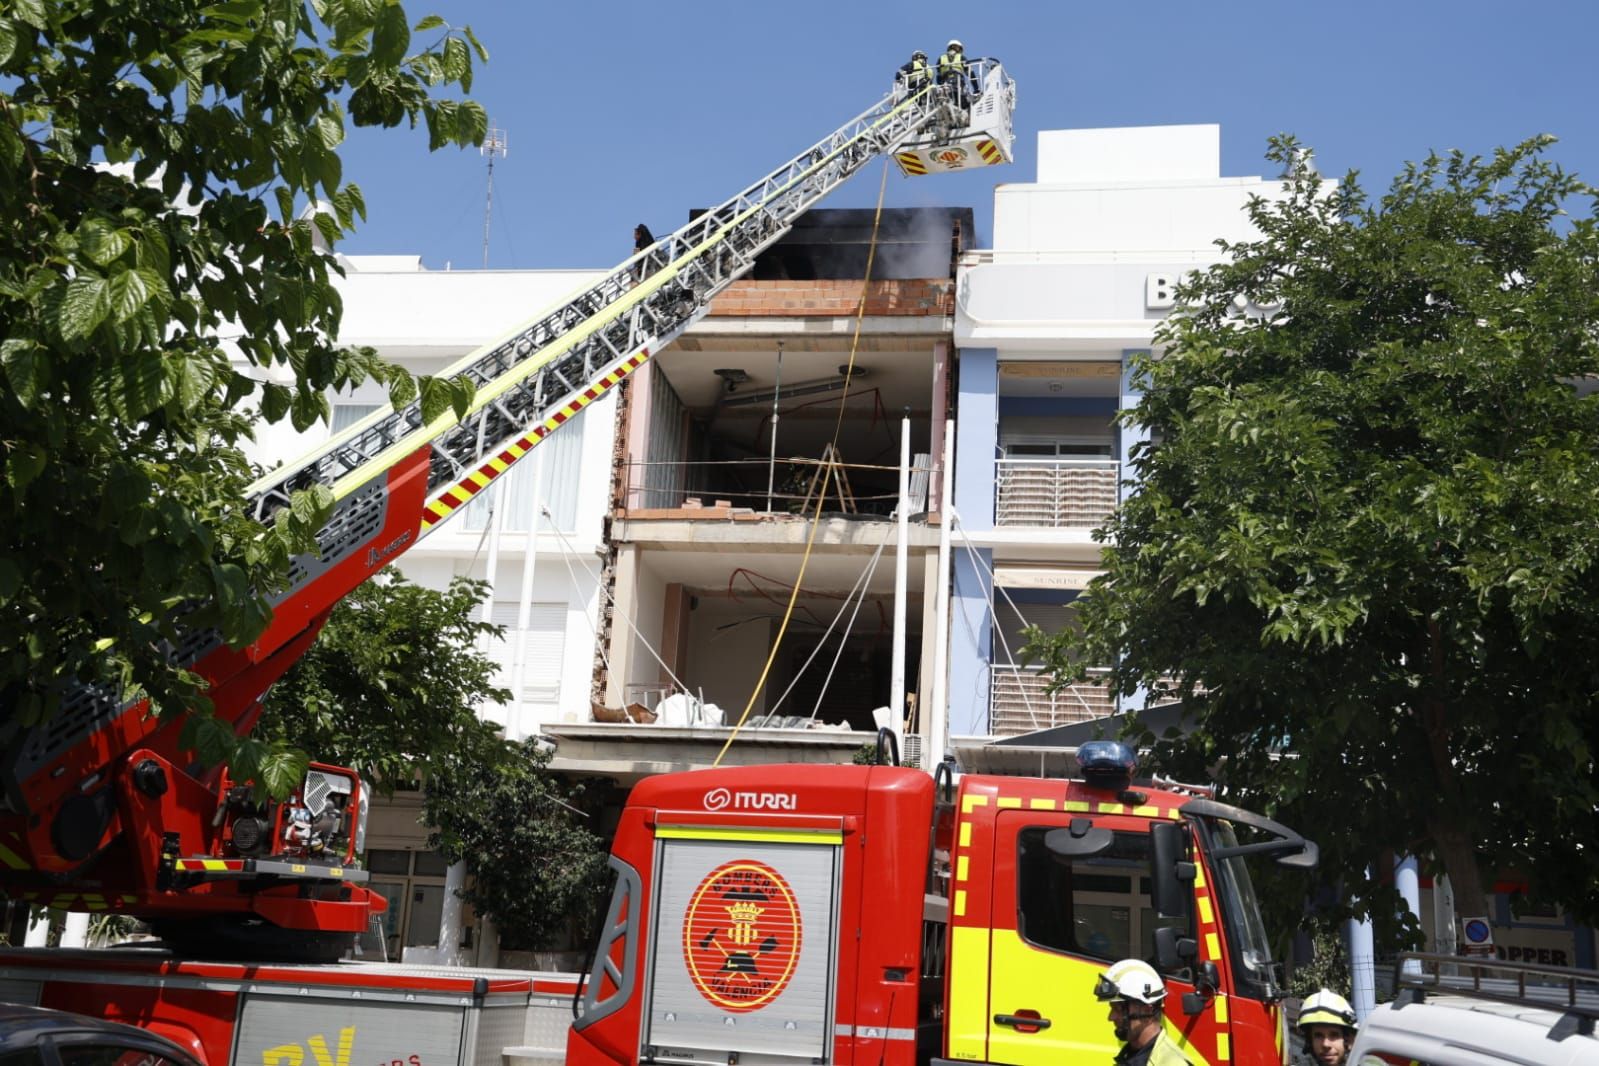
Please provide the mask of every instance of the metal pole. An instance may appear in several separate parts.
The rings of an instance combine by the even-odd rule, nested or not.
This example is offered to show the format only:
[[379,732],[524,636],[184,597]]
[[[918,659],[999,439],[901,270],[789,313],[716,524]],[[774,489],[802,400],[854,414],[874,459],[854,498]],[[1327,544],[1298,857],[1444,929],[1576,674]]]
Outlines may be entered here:
[[942,464],[939,547],[937,568],[934,648],[933,695],[928,704],[928,732],[930,756],[925,763],[926,769],[934,769],[947,753],[949,732],[947,663],[949,638],[951,527],[955,517],[953,507],[955,424],[953,420],[946,420]]
[[536,562],[538,531],[541,518],[542,483],[544,471],[544,451],[540,449],[534,452],[530,507],[530,523],[525,542],[526,546],[522,569],[513,675],[513,707],[516,715],[514,725],[508,721],[507,736],[511,739],[520,739],[533,731],[523,729],[526,707],[526,656]]
[[891,723],[900,751],[904,751],[904,731],[906,700],[906,643],[907,611],[909,500],[911,441],[911,422],[908,416],[902,419],[900,459],[896,562],[895,574],[890,705],[892,713]]
[[780,339],[777,343],[776,369],[771,424],[771,438],[770,445],[767,512],[772,513],[775,473],[775,455],[777,447],[781,377],[781,367],[784,342]]

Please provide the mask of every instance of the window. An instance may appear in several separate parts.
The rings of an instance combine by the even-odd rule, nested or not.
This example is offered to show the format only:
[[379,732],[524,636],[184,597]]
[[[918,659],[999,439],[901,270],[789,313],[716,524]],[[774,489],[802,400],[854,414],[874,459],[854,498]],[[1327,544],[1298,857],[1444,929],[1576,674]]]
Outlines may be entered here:
[[17,1050],[0,1053],[0,1066],[43,1066],[43,1059],[41,1051],[36,1046],[23,1048]]
[[387,958],[397,960],[401,958],[403,947],[430,947],[438,944],[446,890],[445,879],[448,865],[437,852],[422,850],[374,849],[366,853],[366,867],[373,875],[368,887],[384,897],[389,905],[381,918]]
[[513,692],[513,702],[517,702],[515,657],[518,639],[524,644],[521,700],[528,704],[553,709],[559,702],[565,649],[564,644],[567,606],[563,603],[531,603],[527,629],[519,632],[520,602],[500,600],[493,603],[490,621],[504,627],[504,639],[492,641],[488,654],[500,666],[496,683]]
[[[542,509],[547,508],[551,518],[541,518],[539,530],[575,531],[586,413],[586,408],[543,441],[499,479],[500,484],[481,494],[469,504],[463,515],[463,528],[482,531],[488,523],[491,502],[505,508],[503,530],[509,532],[526,532]],[[542,463],[542,474],[536,477],[534,470]],[[535,479],[539,482],[535,499]]]
[[1038,947],[1110,961],[1136,956],[1154,961],[1154,929],[1171,925],[1185,932],[1190,928],[1189,918],[1157,918],[1150,903],[1150,844],[1147,832],[1115,832],[1109,849],[1091,858],[1071,860],[1053,854],[1045,845],[1045,837],[1054,827],[1024,828],[1018,835],[1019,931],[1024,939]]
[[1114,458],[1114,441],[1110,439],[1078,438],[1052,439],[1019,438],[1006,440],[1003,446],[1004,458],[1025,459],[1031,458],[1050,459]]
[[62,1066],[179,1066],[174,1061],[156,1052],[142,1048],[109,1043],[65,1043],[56,1045]]
[[335,435],[355,424],[370,414],[379,409],[380,405],[367,403],[337,403],[333,405],[331,429],[330,435]]

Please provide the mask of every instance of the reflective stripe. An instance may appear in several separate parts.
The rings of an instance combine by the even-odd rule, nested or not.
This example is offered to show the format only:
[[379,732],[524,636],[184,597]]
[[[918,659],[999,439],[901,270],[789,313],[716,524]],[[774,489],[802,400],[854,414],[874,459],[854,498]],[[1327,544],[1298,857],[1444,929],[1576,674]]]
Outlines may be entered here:
[[874,1026],[865,1026],[857,1027],[845,1024],[835,1025],[835,1035],[865,1039],[882,1039],[890,1041],[910,1041],[916,1039],[916,1030],[907,1028],[889,1028],[885,1030]]
[[745,829],[729,827],[703,826],[663,826],[656,828],[657,839],[709,840],[771,843],[797,843],[831,845],[841,845],[843,833],[837,830],[791,829]]

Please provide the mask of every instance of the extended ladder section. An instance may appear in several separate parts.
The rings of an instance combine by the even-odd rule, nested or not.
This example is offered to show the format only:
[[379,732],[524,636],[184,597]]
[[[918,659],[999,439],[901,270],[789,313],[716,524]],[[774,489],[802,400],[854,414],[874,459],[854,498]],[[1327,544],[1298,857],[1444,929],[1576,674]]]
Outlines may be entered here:
[[[228,650],[215,632],[190,632],[170,656],[210,678],[217,716],[244,731],[252,725],[265,691],[308,647],[333,604],[444,521],[585,406],[600,397],[706,313],[712,298],[749,270],[760,253],[785,235],[804,212],[878,156],[893,156],[908,173],[916,172],[897,154],[911,144],[919,154],[980,139],[984,164],[1010,160],[1013,83],[996,62],[979,60],[975,70],[985,91],[966,108],[947,86],[930,85],[911,96],[893,93],[764,176],[560,303],[447,368],[443,376],[465,376],[476,388],[468,410],[424,419],[420,402],[374,413],[300,461],[285,466],[250,486],[248,504],[255,517],[267,522],[301,490],[324,485],[336,499],[334,513],[318,535],[319,553],[295,559],[285,588],[274,597],[274,619],[256,643],[240,651]],[[26,733],[0,763],[0,858],[13,868],[65,874],[109,846],[118,832],[117,799],[104,785],[90,802],[80,782],[96,780],[141,744],[176,764],[182,759],[174,733],[145,718],[142,701],[129,702],[106,688],[83,686],[51,721]]]

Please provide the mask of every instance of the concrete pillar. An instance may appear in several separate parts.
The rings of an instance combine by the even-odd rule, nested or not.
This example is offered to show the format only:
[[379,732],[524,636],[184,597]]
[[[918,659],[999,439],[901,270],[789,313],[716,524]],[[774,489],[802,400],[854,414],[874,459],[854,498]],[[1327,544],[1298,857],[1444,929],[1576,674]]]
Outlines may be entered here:
[[1375,957],[1372,924],[1370,920],[1359,921],[1351,919],[1347,924],[1350,970],[1352,991],[1351,1002],[1358,1020],[1363,1022],[1375,1006]]
[[65,918],[59,946],[63,948],[81,948],[86,946],[89,917],[88,912],[67,912]]
[[921,647],[916,688],[917,724],[916,733],[923,739],[924,769],[935,764],[930,745],[931,740],[929,710],[933,691],[932,674],[936,657],[935,652],[938,566],[936,553],[928,552],[922,558],[923,608]]
[[[997,425],[997,353],[995,349],[963,349],[960,358],[960,390],[956,422],[957,426],[955,500],[962,528],[968,532],[992,530],[995,516]],[[956,550],[962,552],[962,543],[957,535]]]
[[[1402,897],[1407,909],[1421,922],[1420,891],[1417,858],[1413,855],[1395,857],[1394,873],[1396,888]],[[1405,969],[1406,973],[1417,974],[1421,972],[1418,963],[1408,962]]]
[[624,619],[636,619],[636,604],[638,573],[637,546],[629,544],[618,545],[614,572],[612,618],[610,630],[609,668],[605,691],[605,705],[616,710],[626,706],[626,690],[636,641],[632,629]]
[[934,468],[929,479],[927,511],[931,512],[936,509],[938,501],[942,499],[942,472],[939,468],[943,451],[944,425],[948,416],[948,388],[951,348],[948,342],[940,340],[933,345],[933,366],[930,414],[931,419],[929,453]]

